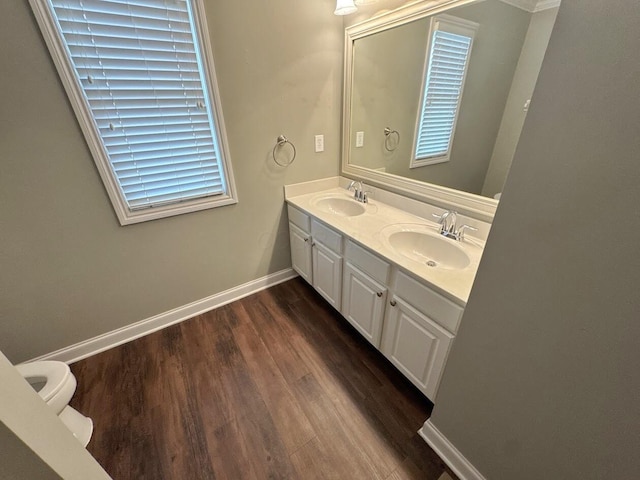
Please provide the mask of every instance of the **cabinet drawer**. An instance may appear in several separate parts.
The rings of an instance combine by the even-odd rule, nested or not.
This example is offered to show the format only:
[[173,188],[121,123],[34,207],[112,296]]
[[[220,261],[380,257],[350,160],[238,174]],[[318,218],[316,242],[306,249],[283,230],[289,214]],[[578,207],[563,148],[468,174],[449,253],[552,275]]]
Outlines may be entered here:
[[310,217],[304,213],[297,209],[289,205],[288,206],[288,217],[290,222],[294,224],[308,234],[311,231],[310,226]]
[[319,242],[328,248],[339,254],[342,254],[342,236],[338,233],[313,219],[311,222],[311,233],[314,242]]
[[351,241],[348,241],[346,245],[345,257],[350,263],[354,265],[377,281],[385,285],[388,284],[390,269],[390,264]]
[[402,298],[421,312],[451,332],[455,334],[459,325],[463,310],[464,309],[430,289],[402,272],[398,272],[395,285],[395,293],[398,297]]

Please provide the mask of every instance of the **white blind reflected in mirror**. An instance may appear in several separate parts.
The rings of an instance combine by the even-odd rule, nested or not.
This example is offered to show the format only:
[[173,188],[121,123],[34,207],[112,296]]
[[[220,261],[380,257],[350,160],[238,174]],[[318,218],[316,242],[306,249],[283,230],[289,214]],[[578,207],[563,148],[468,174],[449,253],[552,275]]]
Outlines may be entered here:
[[432,24],[422,97],[422,107],[419,111],[418,123],[415,146],[415,160],[427,160],[423,162],[412,162],[418,166],[447,160],[450,152],[468,64],[475,31],[474,24],[454,17],[442,16],[435,18]]

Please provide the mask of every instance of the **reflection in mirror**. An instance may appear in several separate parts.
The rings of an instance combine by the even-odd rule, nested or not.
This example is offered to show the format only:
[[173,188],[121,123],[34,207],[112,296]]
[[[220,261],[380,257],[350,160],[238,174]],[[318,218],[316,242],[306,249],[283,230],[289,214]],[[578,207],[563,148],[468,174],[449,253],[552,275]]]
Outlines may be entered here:
[[[465,1],[443,13],[443,8],[424,13],[420,18],[387,22],[387,27],[367,30],[366,22],[347,29],[347,42],[351,41],[350,71],[351,84],[345,91],[345,140],[343,167],[344,173],[359,174],[370,171],[374,179],[388,177],[392,183],[395,176],[426,184],[434,184],[490,198],[499,197],[513,157],[555,19],[559,2],[540,2],[540,7],[527,10],[516,5],[531,6],[532,2],[487,0],[473,2]],[[452,84],[434,84],[434,67],[429,66],[430,56],[437,60],[431,48],[439,21],[444,21],[448,20],[475,26],[466,66],[457,49],[444,45],[446,58],[440,58],[441,71],[439,83],[450,75]],[[447,135],[451,133],[451,141],[442,152],[430,156],[416,154],[416,136],[425,105],[436,105],[427,134],[442,142],[448,141]],[[430,92],[445,88],[450,102],[439,110],[443,97],[432,99]],[[453,69],[457,61],[466,71],[456,86]],[[385,128],[398,133],[391,136],[385,133]],[[427,88],[426,103],[422,98]]]

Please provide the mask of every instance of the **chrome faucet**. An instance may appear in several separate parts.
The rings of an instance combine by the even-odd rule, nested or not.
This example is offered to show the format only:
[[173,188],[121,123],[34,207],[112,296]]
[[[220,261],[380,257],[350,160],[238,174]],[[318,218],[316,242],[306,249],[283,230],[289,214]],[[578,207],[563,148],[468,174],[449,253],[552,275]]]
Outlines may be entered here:
[[466,230],[477,231],[477,228],[471,226],[466,224],[457,227],[457,212],[448,210],[440,215],[436,214],[431,214],[436,218],[437,218],[440,225],[439,233],[444,236],[459,241],[464,240],[464,235]]
[[364,203],[368,203],[368,193],[370,192],[364,190],[365,186],[363,182],[354,180],[352,180],[347,188],[348,191],[354,190],[354,199],[359,202]]

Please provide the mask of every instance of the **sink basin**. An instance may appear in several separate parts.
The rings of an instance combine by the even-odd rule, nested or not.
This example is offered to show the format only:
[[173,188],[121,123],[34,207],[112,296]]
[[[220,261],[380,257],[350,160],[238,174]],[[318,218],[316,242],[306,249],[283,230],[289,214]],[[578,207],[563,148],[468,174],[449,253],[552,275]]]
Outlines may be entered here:
[[339,197],[324,197],[315,201],[314,205],[322,211],[344,217],[351,217],[360,215],[365,212],[365,205],[350,199]]
[[411,260],[434,268],[455,269],[464,269],[472,262],[469,256],[454,240],[443,237],[429,227],[417,225],[415,226],[392,226],[382,231],[382,237],[387,246],[399,254]]

